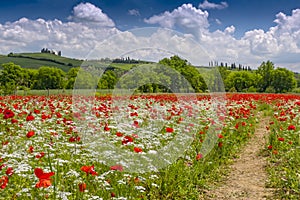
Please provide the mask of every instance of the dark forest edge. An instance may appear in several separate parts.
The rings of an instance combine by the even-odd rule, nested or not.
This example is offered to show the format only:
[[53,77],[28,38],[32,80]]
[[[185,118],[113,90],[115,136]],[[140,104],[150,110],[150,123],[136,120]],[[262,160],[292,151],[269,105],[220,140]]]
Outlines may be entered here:
[[[183,76],[190,85],[189,91],[200,93],[207,92],[213,90],[206,84],[214,85],[216,81],[216,77],[212,71],[213,67],[203,68],[194,67],[186,60],[184,60],[177,56],[162,59],[158,62],[162,66],[167,66],[179,73],[173,74],[169,76],[161,70],[164,68],[155,68],[156,72],[156,83],[151,80],[152,71],[138,74],[133,74],[127,73],[132,69],[138,67],[147,63],[128,59],[127,58],[120,63],[115,62],[108,64],[102,61],[98,68],[101,69],[101,78],[96,77],[94,72],[90,73],[79,67],[71,67],[67,72],[57,67],[42,66],[37,69],[24,68],[12,62],[2,64],[2,68],[0,76],[0,94],[4,95],[15,94],[17,90],[22,90],[26,91],[35,90],[71,90],[76,84],[76,89],[90,89],[111,90],[115,89],[116,85],[121,88],[136,89],[137,92],[149,93],[166,92],[175,92],[171,89],[173,83],[171,79],[181,80]],[[228,66],[223,65],[215,67],[224,84],[224,88],[226,92],[247,92],[252,93],[256,92],[275,93],[285,93],[289,92],[300,93],[300,88],[296,88],[300,83],[300,75],[285,68],[275,68],[274,64],[270,61],[266,61],[261,64],[256,71],[248,68],[232,68],[232,66]],[[180,91],[182,82],[177,81],[178,91],[187,92],[184,88]],[[92,63],[87,62],[85,67]],[[223,89],[217,88],[216,91],[220,91]],[[129,60],[131,63],[125,62]],[[138,89],[134,88],[138,85]],[[126,73],[126,78],[123,77]],[[132,64],[129,66],[125,65]]]

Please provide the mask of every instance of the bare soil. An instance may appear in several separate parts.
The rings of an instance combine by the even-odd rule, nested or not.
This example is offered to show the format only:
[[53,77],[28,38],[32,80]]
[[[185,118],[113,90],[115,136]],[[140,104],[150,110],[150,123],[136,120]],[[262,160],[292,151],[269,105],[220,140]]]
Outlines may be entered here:
[[213,199],[219,199],[230,200],[234,199],[245,200],[257,200],[270,199],[272,194],[272,189],[265,187],[267,179],[267,175],[265,170],[266,164],[266,158],[261,155],[261,151],[265,146],[266,139],[265,138],[268,134],[266,127],[268,124],[269,118],[265,117],[261,117],[257,128],[253,136],[241,152],[239,156],[235,161],[230,167],[230,173],[223,183],[219,187],[213,188],[207,192],[204,199],[210,200]]

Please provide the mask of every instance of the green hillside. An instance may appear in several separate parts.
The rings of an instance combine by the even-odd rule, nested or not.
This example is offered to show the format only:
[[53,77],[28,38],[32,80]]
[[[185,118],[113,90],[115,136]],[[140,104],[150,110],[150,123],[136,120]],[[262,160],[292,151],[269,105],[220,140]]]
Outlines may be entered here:
[[[56,67],[61,69],[66,72],[71,68],[74,67],[78,67],[82,65],[93,65],[101,63],[101,62],[93,60],[89,61],[85,61],[76,59],[69,58],[56,55],[49,53],[17,53],[13,54],[5,55],[0,55],[0,69],[2,64],[12,62],[16,64],[21,66],[22,68],[37,69],[43,66]],[[137,64],[131,63],[111,63],[109,64],[110,68],[126,70],[130,70],[132,67],[136,65]],[[143,63],[142,61],[140,64]]]
[[24,68],[37,69],[42,66],[46,66],[55,67],[59,68],[66,72],[71,68],[74,67],[79,67],[83,61],[82,60],[74,59],[69,58],[55,55],[54,54],[46,53],[20,53],[16,54],[10,54],[6,56],[4,55],[0,55],[0,65],[4,64],[5,63],[12,62]]

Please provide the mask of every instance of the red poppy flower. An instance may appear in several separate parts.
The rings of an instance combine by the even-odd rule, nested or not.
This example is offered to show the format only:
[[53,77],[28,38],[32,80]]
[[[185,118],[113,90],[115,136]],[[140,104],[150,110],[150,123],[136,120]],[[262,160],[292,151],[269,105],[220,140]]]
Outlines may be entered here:
[[221,142],[220,143],[219,141],[218,146],[220,149],[223,145],[223,143]]
[[6,176],[2,176],[0,180],[0,187],[1,189],[5,189],[7,185],[8,181],[8,177]]
[[29,146],[28,151],[29,153],[33,153],[34,149],[34,147],[33,146]]
[[130,142],[133,142],[133,138],[129,136],[125,136],[123,140],[122,141],[123,146],[124,145]]
[[138,113],[136,112],[132,113],[130,113],[130,115],[131,117],[136,116],[138,116]]
[[3,119],[6,119],[13,118],[15,114],[14,113],[14,112],[8,109],[6,109],[5,111],[4,109],[3,115],[4,113]]
[[271,146],[273,145],[269,145],[268,148],[270,150],[272,150],[273,147]]
[[111,197],[116,197],[115,193],[111,192]]
[[31,114],[26,117],[26,121],[33,121],[35,119],[34,116],[32,116]]
[[26,135],[27,138],[29,138],[33,136],[34,136],[35,132],[33,131],[29,131]]
[[220,139],[224,137],[222,134],[218,134],[218,138],[220,138]]
[[237,129],[239,128],[239,124],[237,123],[235,126],[236,130]]
[[51,181],[50,177],[54,175],[55,174],[54,172],[44,173],[42,169],[40,168],[35,168],[34,172],[37,177],[39,178],[39,182],[37,184],[36,182],[36,187],[39,188],[43,187],[46,188],[50,186],[51,186]]
[[40,152],[40,153],[36,155],[36,158],[40,158],[44,157],[45,153],[44,152]]
[[94,177],[94,175],[98,175],[98,173],[94,170],[94,166],[93,165],[91,166],[82,166],[81,169],[82,171],[86,172],[87,176],[89,174],[92,174]]
[[277,139],[280,141],[284,141],[284,138],[280,137]]
[[200,152],[198,155],[197,153],[196,159],[197,161],[201,159],[202,157],[203,159],[203,156]]
[[69,142],[79,142],[81,138],[78,136],[73,136],[69,138]]
[[9,141],[4,141],[3,140],[2,145],[8,145]]
[[62,116],[60,112],[56,112],[55,115],[56,113],[57,118],[61,118]]
[[2,164],[1,166],[0,164],[0,170],[2,170],[5,166],[6,168],[6,164]]
[[133,126],[137,128],[139,128],[139,124],[138,121],[134,120]]
[[110,131],[110,129],[107,124],[106,126],[105,124],[104,131]]
[[122,137],[124,135],[120,132],[116,132],[116,136],[118,137]]
[[170,127],[166,127],[166,132],[170,133],[174,132],[174,129]]
[[289,125],[288,128],[288,130],[295,130],[297,128],[293,125]]
[[6,171],[6,175],[10,176],[13,175],[13,168],[12,167],[8,167]]
[[86,188],[86,184],[84,183],[79,183],[78,187],[79,185],[79,190],[80,192],[84,192],[84,191]]
[[12,125],[13,124],[18,123],[18,120],[13,118],[11,120]]
[[140,153],[144,151],[142,149],[138,147],[134,147],[134,151],[137,153]]
[[123,169],[122,165],[113,165],[115,166],[111,166],[110,169],[111,170],[123,171]]

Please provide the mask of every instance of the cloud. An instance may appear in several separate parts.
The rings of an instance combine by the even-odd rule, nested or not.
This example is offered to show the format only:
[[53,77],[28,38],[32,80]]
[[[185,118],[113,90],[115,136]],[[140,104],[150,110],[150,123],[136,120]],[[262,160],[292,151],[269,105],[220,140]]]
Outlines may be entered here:
[[101,26],[106,26],[111,27],[115,26],[115,25],[112,19],[111,19],[104,13],[103,13],[101,9],[90,3],[80,3],[80,4],[74,7],[73,10],[73,16],[70,16],[69,19],[72,19],[76,21],[90,23],[96,23]]
[[140,16],[140,14],[139,10],[135,9],[130,9],[132,10],[128,10],[128,14],[134,16]]
[[[235,26],[229,26],[222,30],[218,30],[213,32],[209,31],[208,12],[195,7],[190,4],[185,4],[171,11],[166,11],[161,14],[153,16],[145,20],[146,23],[159,25],[163,28],[154,29],[141,29],[135,31],[120,31],[115,27],[112,19],[102,12],[100,8],[87,4],[80,4],[74,7],[73,14],[66,23],[57,19],[53,20],[38,19],[34,20],[22,18],[14,22],[8,22],[0,25],[0,54],[7,54],[10,52],[19,52],[38,51],[43,48],[49,48],[57,50],[61,50],[64,56],[81,58],[85,58],[89,53],[94,52],[94,58],[111,57],[118,57],[124,54],[137,59],[148,59],[155,61],[175,53],[184,57],[191,62],[197,64],[207,64],[206,59],[229,63],[238,62],[245,65],[249,65],[254,68],[260,65],[262,61],[270,60],[274,61],[276,65],[287,67],[300,71],[300,9],[294,9],[291,15],[287,15],[283,13],[278,13],[274,21],[275,25],[266,31],[259,29],[249,30],[239,39],[235,38],[234,34],[236,30]],[[173,32],[164,28],[175,29],[184,31],[183,34]],[[74,12],[79,5],[81,5],[79,11]],[[88,10],[82,8],[87,8],[87,5],[93,9]],[[145,34],[141,34],[144,30]]]
[[[153,24],[157,24],[162,27],[175,29],[180,28],[186,33],[192,34],[194,37],[213,59],[226,62],[240,62],[246,65],[250,65],[256,67],[260,65],[260,63],[266,60],[275,60],[280,64],[285,65],[288,67],[297,60],[300,67],[300,9],[296,9],[292,11],[292,15],[289,16],[283,13],[278,13],[274,21],[276,25],[267,31],[256,29],[246,32],[242,38],[238,39],[234,38],[235,26],[226,27],[223,31],[219,30],[210,33],[209,29],[208,12],[194,7],[190,4],[183,4],[183,5],[175,9],[171,12],[167,11],[159,15],[155,15],[145,20],[146,23]],[[228,7],[227,3],[215,4],[204,1],[205,2],[198,7],[215,8]],[[282,57],[289,57],[290,63],[286,63],[287,60]]]
[[219,19],[215,19],[215,22],[219,25],[223,24],[222,23]]
[[167,11],[159,15],[155,15],[149,18],[150,19],[145,19],[144,21],[149,24],[158,24],[162,27],[167,28],[183,28],[193,33],[203,30],[207,30],[208,26],[209,28],[208,15],[209,15],[207,11],[203,11],[200,9],[195,8],[192,4],[184,4],[176,9],[175,9],[171,12]]
[[119,57],[126,57],[128,56],[132,58],[137,59],[152,61],[157,61],[166,57],[169,57],[175,54],[187,59],[190,62],[196,65],[206,65],[210,60],[210,56],[206,54],[201,45],[200,45],[195,41],[193,36],[187,34],[183,34],[169,29],[161,28],[143,28],[134,30],[121,32],[109,38],[102,43],[97,46],[89,56],[92,58],[98,55],[105,55],[112,58]]
[[275,57],[279,56],[280,54],[289,53],[293,54],[296,53],[300,53],[300,9],[294,9],[291,16],[287,16],[286,14],[280,12],[276,15],[276,19],[273,21],[278,25],[271,27],[268,31],[258,30],[252,30],[245,33],[243,39],[249,41],[251,45],[251,49],[254,54],[258,54],[262,53],[265,54],[269,54]]
[[225,28],[224,32],[227,34],[233,34],[235,32],[235,28],[232,24],[230,27]]
[[[119,30],[114,27],[110,27],[111,23],[110,24],[111,19],[105,20],[108,23],[104,23],[105,17],[100,20],[99,17],[99,9],[92,9],[90,12],[95,14],[82,15],[75,11],[71,21],[67,22],[63,22],[57,19],[53,20],[47,20],[42,19],[32,20],[26,18],[22,18],[12,23],[8,22],[4,24],[0,24],[0,54],[6,54],[10,52],[26,52],[31,51],[35,52],[45,47],[62,51],[63,55],[73,57],[84,58],[95,45],[102,42],[106,38],[119,32]],[[85,22],[77,20],[79,15]],[[89,18],[90,23],[87,23]]]
[[204,0],[202,4],[201,2],[198,7],[202,9],[224,9],[228,7],[228,3],[226,2],[222,2],[219,4],[208,2],[208,0]]

